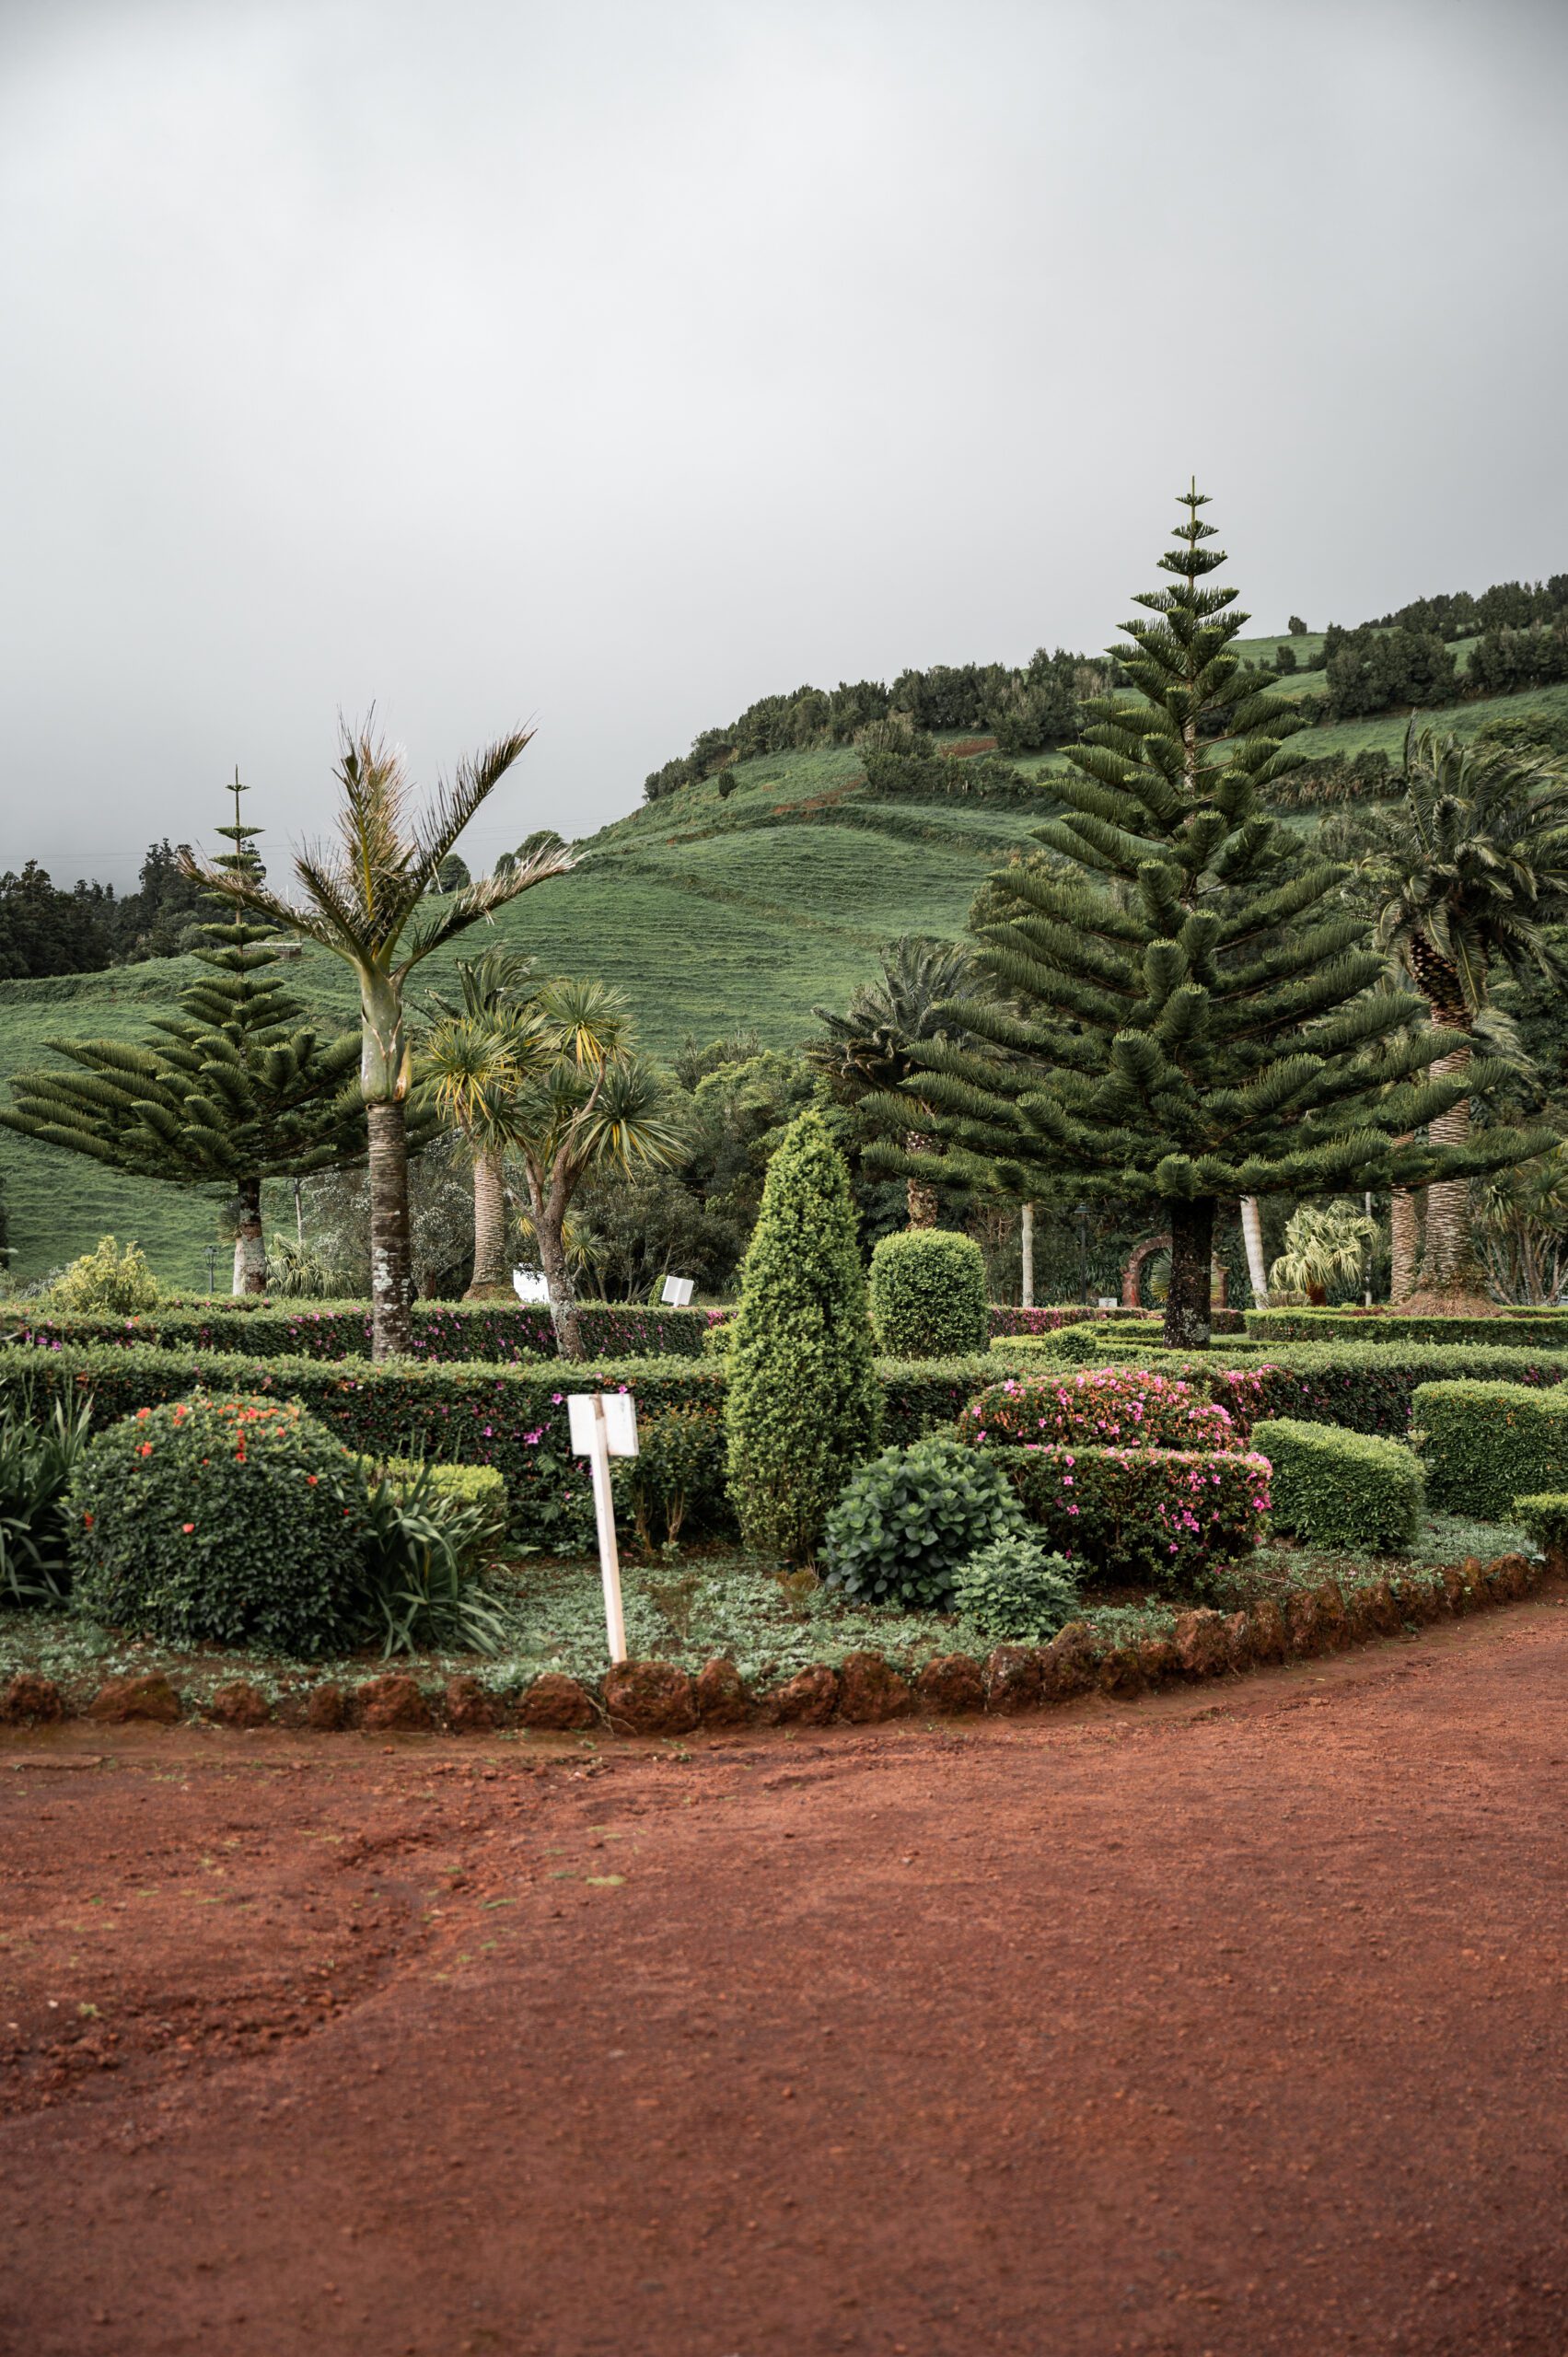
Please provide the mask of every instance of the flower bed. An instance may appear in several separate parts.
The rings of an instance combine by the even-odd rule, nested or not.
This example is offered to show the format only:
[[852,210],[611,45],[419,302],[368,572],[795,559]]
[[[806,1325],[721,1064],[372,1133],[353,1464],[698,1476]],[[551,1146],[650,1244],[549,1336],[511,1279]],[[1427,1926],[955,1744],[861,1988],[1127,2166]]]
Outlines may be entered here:
[[1225,1402],[1211,1397],[1209,1387],[1139,1367],[1119,1367],[1048,1376],[1010,1377],[988,1387],[963,1412],[958,1422],[961,1436],[972,1443],[1039,1445],[1059,1442],[1086,1446],[1225,1449],[1239,1446],[1260,1384],[1257,1376],[1234,1372],[1225,1377]]
[[1191,1587],[1217,1560],[1257,1546],[1268,1514],[1270,1466],[1265,1457],[1230,1446],[1216,1449],[1028,1446],[1002,1447],[997,1457],[1032,1521],[1040,1526],[1048,1544],[1102,1578],[1145,1578],[1169,1588]]

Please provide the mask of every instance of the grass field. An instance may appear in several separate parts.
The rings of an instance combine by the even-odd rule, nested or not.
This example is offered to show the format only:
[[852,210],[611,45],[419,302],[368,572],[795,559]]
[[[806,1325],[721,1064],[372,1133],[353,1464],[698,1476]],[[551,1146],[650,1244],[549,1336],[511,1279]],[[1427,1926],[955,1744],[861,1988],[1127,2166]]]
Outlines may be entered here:
[[[743,1028],[783,1046],[812,1030],[814,1004],[840,1004],[875,969],[880,946],[903,932],[959,935],[975,888],[1039,821],[1031,811],[969,802],[871,803],[854,798],[861,764],[854,749],[830,747],[761,758],[740,767],[726,798],[710,780],[633,812],[583,845],[577,871],[528,894],[461,946],[465,953],[495,938],[530,952],[548,969],[599,976],[626,991],[645,1044],[656,1054]],[[32,1277],[90,1248],[105,1231],[139,1240],[161,1276],[187,1287],[205,1279],[205,1245],[220,1238],[218,1202],[197,1191],[124,1178],[92,1163],[0,1133],[0,1150],[16,1273]],[[135,1037],[171,1004],[192,963],[176,959],[54,981],[0,982],[0,1085],[20,1067],[41,1061],[50,1037]],[[289,967],[295,988],[325,1028],[347,1028],[358,1012],[344,969],[313,951]],[[1315,729],[1301,741],[1314,758],[1376,746],[1397,754],[1406,717],[1392,715]],[[1499,713],[1568,712],[1568,686],[1459,708],[1438,718],[1465,737]],[[416,999],[449,977],[456,949],[424,968]],[[285,1224],[287,1190],[278,1187],[267,1207],[268,1224]],[[1016,766],[1043,777],[1061,762],[1040,755]],[[1254,657],[1279,642],[1242,642]]]

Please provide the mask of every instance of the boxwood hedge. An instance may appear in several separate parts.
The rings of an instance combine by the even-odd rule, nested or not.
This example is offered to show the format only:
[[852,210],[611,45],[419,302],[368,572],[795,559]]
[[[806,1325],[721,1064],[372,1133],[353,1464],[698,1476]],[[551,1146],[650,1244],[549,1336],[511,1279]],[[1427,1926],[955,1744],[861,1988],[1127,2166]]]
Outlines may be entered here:
[[1371,1309],[1301,1307],[1247,1311],[1246,1330],[1249,1337],[1266,1341],[1349,1341],[1388,1344],[1479,1344],[1484,1347],[1568,1348],[1568,1309],[1552,1307],[1510,1308],[1493,1317],[1410,1316],[1383,1306]]
[[1505,1519],[1517,1494],[1552,1491],[1568,1486],[1568,1393],[1549,1393],[1504,1381],[1460,1380],[1429,1382],[1416,1390],[1412,1419],[1421,1434],[1430,1502],[1440,1510],[1463,1513],[1482,1519]]
[[1272,1464],[1272,1519],[1277,1527],[1317,1546],[1392,1552],[1410,1548],[1419,1529],[1423,1487],[1421,1462],[1402,1442],[1309,1421],[1273,1419],[1254,1425],[1251,1445]]

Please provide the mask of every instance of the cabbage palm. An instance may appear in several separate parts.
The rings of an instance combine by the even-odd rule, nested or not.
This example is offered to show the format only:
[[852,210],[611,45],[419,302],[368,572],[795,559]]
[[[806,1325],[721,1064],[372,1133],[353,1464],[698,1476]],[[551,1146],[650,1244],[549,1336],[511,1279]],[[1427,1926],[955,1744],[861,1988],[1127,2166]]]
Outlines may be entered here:
[[433,993],[429,1004],[437,1020],[421,1045],[421,1071],[433,1084],[436,1104],[446,1120],[461,1133],[473,1158],[474,1256],[470,1298],[506,1286],[505,1210],[503,1160],[505,1143],[505,1110],[507,1093],[518,1077],[514,1036],[531,997],[534,960],[517,953],[492,948],[476,959],[457,962],[460,996],[457,1004]]
[[377,1359],[405,1353],[412,1348],[412,1263],[408,1195],[406,1109],[412,1072],[403,990],[413,967],[522,891],[574,865],[564,851],[544,848],[503,877],[492,875],[448,894],[434,890],[438,870],[461,834],[529,741],[530,731],[515,731],[458,766],[451,783],[439,784],[428,810],[415,816],[402,759],[366,727],[343,733],[336,775],[340,792],[336,848],[298,852],[292,864],[304,900],[289,902],[259,878],[221,874],[187,853],[180,861],[184,872],[345,960],[357,978],[361,1001],[361,1086],[368,1118],[373,1346]]
[[[1499,965],[1516,976],[1533,965],[1554,980],[1562,970],[1546,927],[1568,911],[1568,784],[1560,772],[1418,727],[1412,720],[1406,737],[1404,800],[1381,816],[1377,842],[1362,869],[1380,890],[1376,939],[1405,970],[1428,1003],[1434,1028],[1471,1033],[1488,1004],[1492,971]],[[1471,1240],[1468,1180],[1434,1181],[1428,1191],[1424,1284],[1442,1296],[1471,1291],[1481,1283]],[[1464,1146],[1469,1132],[1469,1099],[1463,1097],[1429,1125],[1433,1143]],[[1464,1044],[1431,1067],[1434,1080],[1467,1070],[1471,1050]]]
[[683,1131],[662,1111],[660,1085],[651,1067],[632,1051],[627,1006],[621,993],[598,981],[555,980],[542,984],[507,1035],[505,1079],[494,1094],[495,1127],[521,1166],[561,1355],[575,1359],[585,1356],[565,1238],[566,1219],[574,1193],[589,1173],[617,1172],[625,1177],[677,1161],[685,1143]]

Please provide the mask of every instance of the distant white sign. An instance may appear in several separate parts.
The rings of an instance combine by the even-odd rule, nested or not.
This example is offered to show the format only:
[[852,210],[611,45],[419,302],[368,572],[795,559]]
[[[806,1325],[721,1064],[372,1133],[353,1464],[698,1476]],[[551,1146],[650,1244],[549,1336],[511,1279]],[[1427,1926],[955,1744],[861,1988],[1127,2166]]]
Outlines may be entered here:
[[541,1271],[516,1267],[513,1271],[514,1289],[518,1298],[525,1303],[540,1303],[548,1305],[550,1297],[548,1281]]
[[1098,1306],[1103,1310],[1113,1310],[1120,1306],[1117,1296],[1098,1296]]
[[694,1280],[668,1276],[664,1280],[661,1299],[663,1306],[688,1306],[691,1300],[694,1288]]

